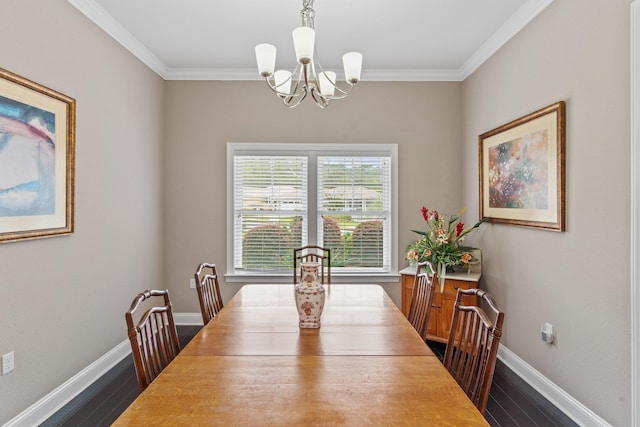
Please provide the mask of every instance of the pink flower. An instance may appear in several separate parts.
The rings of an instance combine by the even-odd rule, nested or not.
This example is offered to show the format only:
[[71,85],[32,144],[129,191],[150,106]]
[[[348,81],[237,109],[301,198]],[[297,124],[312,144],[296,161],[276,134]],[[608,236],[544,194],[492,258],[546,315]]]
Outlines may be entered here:
[[458,222],[456,226],[456,237],[459,236],[462,232],[464,228],[464,224],[462,222]]
[[421,211],[423,217],[425,221],[428,221],[428,209],[424,206],[422,206]]

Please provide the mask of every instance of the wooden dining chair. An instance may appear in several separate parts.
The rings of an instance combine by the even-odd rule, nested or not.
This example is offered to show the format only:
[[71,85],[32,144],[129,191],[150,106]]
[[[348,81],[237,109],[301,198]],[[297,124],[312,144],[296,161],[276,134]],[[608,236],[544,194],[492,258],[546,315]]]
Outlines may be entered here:
[[[449,336],[444,358],[443,364],[483,415],[487,404],[496,362],[499,342],[502,334],[502,327],[505,313],[499,309],[492,296],[482,290],[476,289],[458,289]],[[463,305],[465,296],[477,296],[480,306],[471,306]],[[489,318],[481,306],[487,307],[494,320]]]
[[197,268],[195,275],[196,288],[199,300],[202,317],[205,325],[223,308],[223,301],[221,297],[216,264],[203,262]]
[[315,245],[307,245],[293,250],[293,279],[294,285],[298,283],[299,277],[299,267],[302,262],[317,262],[320,264],[318,274],[318,278],[322,284],[326,284],[329,285],[331,281],[331,253],[330,249]]
[[[125,316],[134,363],[140,390],[143,391],[177,355],[180,351],[180,345],[174,320],[168,290],[146,290],[136,296]],[[134,317],[138,309],[144,301],[148,300],[153,297],[163,297],[163,305],[150,307],[135,324]]]
[[423,262],[418,263],[415,276],[411,302],[407,318],[419,335],[425,341],[432,307],[433,300],[435,293],[435,284],[433,279],[435,274],[433,266],[428,260]]

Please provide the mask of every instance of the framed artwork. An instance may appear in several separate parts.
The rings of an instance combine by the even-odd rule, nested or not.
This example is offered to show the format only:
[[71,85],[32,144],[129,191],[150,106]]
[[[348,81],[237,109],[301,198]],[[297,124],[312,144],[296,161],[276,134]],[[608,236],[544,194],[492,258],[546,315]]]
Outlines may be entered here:
[[75,100],[67,96],[0,68],[0,242],[6,242],[69,234],[73,232],[74,218],[75,122]]
[[560,101],[483,134],[479,136],[479,168],[480,218],[489,222],[509,224],[559,231],[565,231],[565,102]]

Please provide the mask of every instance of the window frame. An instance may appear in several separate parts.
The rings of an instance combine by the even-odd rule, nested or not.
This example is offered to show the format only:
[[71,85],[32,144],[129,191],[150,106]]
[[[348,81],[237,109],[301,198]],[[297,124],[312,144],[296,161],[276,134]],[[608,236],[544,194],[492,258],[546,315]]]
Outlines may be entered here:
[[227,159],[226,190],[227,216],[226,220],[227,230],[227,257],[225,278],[226,282],[247,283],[288,283],[293,275],[287,273],[243,272],[235,271],[234,262],[234,224],[233,220],[234,204],[234,156],[239,155],[268,156],[289,155],[308,156],[308,190],[314,194],[309,194],[308,203],[310,244],[312,235],[316,239],[317,207],[317,156],[389,156],[391,160],[391,181],[389,187],[391,192],[390,221],[391,238],[390,268],[389,272],[332,272],[332,283],[378,283],[397,282],[399,278],[398,269],[398,154],[398,144],[339,144],[327,143],[323,144],[291,143],[254,143],[228,142],[227,147]]

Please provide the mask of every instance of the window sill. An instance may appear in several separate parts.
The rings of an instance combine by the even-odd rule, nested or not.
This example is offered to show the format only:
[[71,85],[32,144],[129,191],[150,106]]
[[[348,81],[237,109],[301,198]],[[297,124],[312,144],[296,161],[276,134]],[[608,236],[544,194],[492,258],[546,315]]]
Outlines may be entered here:
[[[397,273],[361,273],[357,274],[331,274],[332,284],[369,283],[399,283],[401,276]],[[284,283],[288,284],[293,282],[292,274],[239,274],[225,274],[224,276],[226,283],[263,283],[267,284],[272,283]]]

